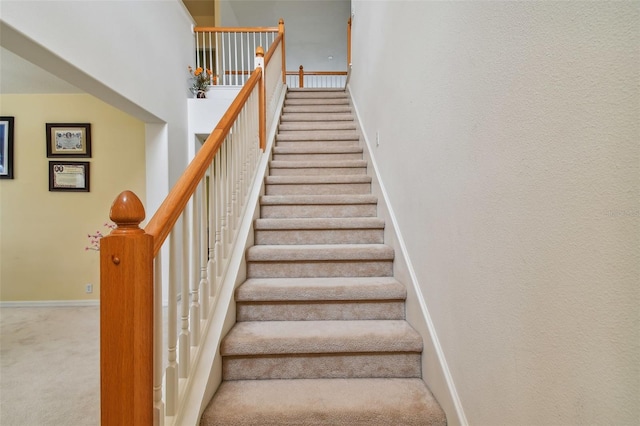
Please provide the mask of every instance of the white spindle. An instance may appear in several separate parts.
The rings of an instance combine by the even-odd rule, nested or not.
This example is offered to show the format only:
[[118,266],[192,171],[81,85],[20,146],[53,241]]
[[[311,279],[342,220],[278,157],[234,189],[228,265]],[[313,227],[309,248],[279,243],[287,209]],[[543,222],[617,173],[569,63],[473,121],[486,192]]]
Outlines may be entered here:
[[[189,320],[190,336],[190,342],[191,346],[198,346],[200,338],[200,291],[201,276],[200,269],[200,240],[202,231],[200,226],[200,198],[200,193],[197,188],[192,198],[190,240],[191,242],[190,247],[191,273],[189,278],[190,290]],[[203,185],[201,180],[200,185]]]
[[178,243],[175,229],[169,237],[170,241],[170,257],[169,262],[170,276],[168,290],[168,309],[167,320],[168,324],[167,353],[168,363],[165,376],[165,396],[166,412],[169,417],[175,414],[177,406],[178,384],[178,375],[177,352],[176,348],[177,342],[177,284],[179,280],[178,271]]
[[209,284],[210,277],[208,273],[209,270],[208,265],[208,249],[209,241],[208,236],[210,232],[208,226],[208,199],[207,182],[210,182],[206,176],[201,185],[200,219],[200,245],[199,249],[201,274],[200,289],[201,300],[200,305],[201,312],[200,319],[205,320],[207,319],[209,311],[209,299],[210,295]]
[[182,242],[181,246],[182,254],[181,270],[182,270],[180,295],[181,295],[180,305],[181,311],[180,332],[178,344],[179,356],[179,378],[187,378],[189,373],[190,367],[189,304],[189,268],[190,250],[189,239],[191,228],[189,221],[189,211],[192,206],[191,200],[181,215],[182,225]]

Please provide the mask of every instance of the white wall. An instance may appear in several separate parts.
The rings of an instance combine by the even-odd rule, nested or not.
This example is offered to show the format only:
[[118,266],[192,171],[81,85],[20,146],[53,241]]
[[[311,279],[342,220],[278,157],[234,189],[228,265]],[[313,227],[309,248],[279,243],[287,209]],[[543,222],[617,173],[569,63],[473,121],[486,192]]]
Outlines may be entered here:
[[64,80],[151,125],[147,137],[147,150],[156,152],[147,158],[166,159],[164,163],[147,163],[147,173],[158,189],[149,186],[147,210],[154,210],[160,202],[159,194],[166,194],[169,185],[175,181],[187,164],[187,127],[188,65],[193,65],[194,40],[191,31],[192,20],[180,0],[114,1],[24,1],[2,0],[2,45]]
[[[352,92],[366,137],[375,148],[376,132],[381,141],[373,153],[468,421],[474,425],[604,424],[631,425],[640,422],[640,297],[640,177],[639,2],[466,2],[354,1]],[[431,389],[444,398],[448,392],[438,382]]]
[[220,17],[222,26],[277,26],[279,19],[284,18],[286,37],[286,62],[288,71],[297,71],[301,64],[307,71],[347,71],[346,55],[347,23],[350,16],[350,0],[307,0],[301,1],[279,0],[220,0]]

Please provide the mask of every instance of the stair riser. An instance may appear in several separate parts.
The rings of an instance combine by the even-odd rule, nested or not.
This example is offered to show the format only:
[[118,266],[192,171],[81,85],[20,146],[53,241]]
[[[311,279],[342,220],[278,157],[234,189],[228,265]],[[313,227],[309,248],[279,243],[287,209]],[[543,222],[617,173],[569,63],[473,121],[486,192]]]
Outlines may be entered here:
[[348,167],[344,168],[340,167],[318,167],[320,168],[312,167],[304,168],[298,167],[294,168],[282,167],[272,167],[270,170],[270,176],[292,176],[297,175],[301,176],[336,175],[366,175],[366,167]]
[[261,217],[266,218],[329,218],[333,217],[337,218],[356,217],[375,217],[377,214],[377,204],[337,204],[335,205],[265,205],[261,206]]
[[281,122],[304,122],[315,121],[322,122],[343,121],[354,122],[354,117],[352,114],[340,113],[289,113],[287,114],[283,114],[281,118]]
[[[272,159],[278,161],[280,160],[285,161],[329,161],[352,160],[362,160],[363,156],[362,152],[357,152],[353,153],[302,153],[298,154],[280,153],[274,153]],[[279,144],[278,146],[283,146]]]
[[278,245],[301,244],[383,244],[383,229],[330,229],[328,230],[255,230],[255,245]]
[[340,133],[332,132],[324,132],[320,133],[314,132],[306,132],[291,132],[279,133],[276,137],[276,143],[282,141],[332,141],[345,140],[356,141],[359,139],[357,135],[349,132]]
[[237,303],[236,321],[271,321],[338,320],[400,320],[405,318],[404,301],[330,301],[308,302],[271,302]]
[[328,147],[348,147],[359,146],[359,142],[356,140],[344,140],[340,141],[283,141],[277,142],[276,146],[284,148],[312,149],[320,149]]
[[353,184],[269,184],[265,186],[266,195],[343,195],[366,194],[371,194],[371,185],[368,183],[363,183],[361,184],[355,183]]
[[293,106],[297,106],[322,105],[349,105],[349,102],[347,98],[337,98],[333,99],[286,99],[284,103],[285,107]]
[[319,354],[280,356],[248,357],[223,357],[223,380],[249,380],[284,379],[339,378],[416,378],[421,377],[421,367],[420,354],[414,353],[383,353],[379,354],[359,354],[329,355]]
[[320,122],[289,122],[287,123],[282,123],[278,128],[279,132],[298,131],[310,131],[319,130],[328,131],[351,130],[356,130],[355,124],[348,122],[330,122],[326,123]]
[[290,100],[291,99],[347,99],[347,96],[344,91],[337,91],[333,92],[329,91],[309,92],[297,92],[291,91],[286,94],[286,99]]
[[393,275],[393,262],[389,260],[354,261],[347,260],[345,261],[322,261],[262,262],[248,262],[247,271],[248,278],[277,278],[300,277],[389,277]]

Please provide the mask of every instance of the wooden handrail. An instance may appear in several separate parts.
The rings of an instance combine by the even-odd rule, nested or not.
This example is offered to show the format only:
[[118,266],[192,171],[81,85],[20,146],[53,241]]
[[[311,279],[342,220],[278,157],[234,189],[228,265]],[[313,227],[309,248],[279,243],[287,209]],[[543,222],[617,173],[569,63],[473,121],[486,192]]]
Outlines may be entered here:
[[279,32],[279,27],[212,27],[196,26],[194,28],[194,32],[219,32],[223,33],[238,32]]
[[177,220],[195,191],[200,181],[204,176],[209,165],[222,144],[233,124],[254,88],[262,78],[262,69],[256,68],[227,111],[220,120],[218,124],[207,138],[199,152],[176,183],[153,217],[145,228],[145,232],[154,237],[153,256],[156,256]]
[[[304,70],[301,65],[300,68],[302,70],[304,75],[323,76],[336,76],[347,75],[348,71],[304,71]],[[301,71],[287,71],[286,74],[289,75],[299,75]]]

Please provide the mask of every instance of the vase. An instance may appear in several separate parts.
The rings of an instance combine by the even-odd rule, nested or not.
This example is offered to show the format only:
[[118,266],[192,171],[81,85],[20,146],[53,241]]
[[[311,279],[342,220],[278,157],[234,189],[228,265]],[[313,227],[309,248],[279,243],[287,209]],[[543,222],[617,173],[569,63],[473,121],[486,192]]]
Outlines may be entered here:
[[206,98],[206,91],[204,90],[198,90],[196,93],[196,98],[203,99],[201,98]]

